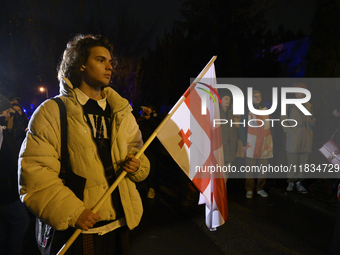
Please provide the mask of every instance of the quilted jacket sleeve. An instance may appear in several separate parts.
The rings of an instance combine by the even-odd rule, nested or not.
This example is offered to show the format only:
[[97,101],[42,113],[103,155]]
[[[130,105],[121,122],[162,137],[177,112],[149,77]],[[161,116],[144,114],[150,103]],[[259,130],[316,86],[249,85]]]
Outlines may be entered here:
[[[131,128],[129,136],[130,138],[128,141],[128,154],[134,154],[134,155],[142,148],[143,144],[142,136],[138,126],[132,114],[131,113],[128,117],[131,124],[130,128]],[[142,181],[146,179],[149,173],[150,169],[150,163],[148,159],[145,155],[143,152],[139,158],[140,162],[140,166],[138,170],[134,173],[133,174],[129,173],[128,175],[132,181],[137,182],[138,182]]]
[[81,212],[85,209],[83,202],[77,198],[71,190],[63,184],[62,180],[59,178],[60,166],[60,131],[59,110],[57,105],[53,100],[48,100],[41,105],[36,111],[32,117],[29,124],[29,130],[21,148],[19,156],[19,190],[21,199],[32,212],[43,221],[49,224],[60,231],[74,225]]

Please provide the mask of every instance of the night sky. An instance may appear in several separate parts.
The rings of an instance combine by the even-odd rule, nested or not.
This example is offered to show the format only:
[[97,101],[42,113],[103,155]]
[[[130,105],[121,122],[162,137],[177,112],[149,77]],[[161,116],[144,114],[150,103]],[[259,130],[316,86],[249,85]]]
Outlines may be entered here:
[[[144,54],[145,50],[136,51],[133,44],[127,43],[128,38],[145,34],[148,42],[143,46],[153,48],[157,37],[161,38],[165,31],[170,31],[174,20],[182,20],[181,9],[182,0],[147,0],[143,1],[133,0],[94,1],[78,0],[71,1],[61,0],[42,1],[36,0],[14,0],[0,2],[1,18],[0,42],[3,48],[0,55],[0,92],[10,98],[17,96],[22,97],[24,106],[28,107],[34,99],[39,103],[44,100],[45,95],[37,90],[41,86],[47,86],[50,98],[58,93],[58,83],[56,77],[56,67],[68,40],[77,33],[86,33],[101,34],[109,38],[116,47],[116,50],[121,50],[124,45],[131,46],[125,51],[137,54]],[[268,29],[275,31],[281,22],[285,29],[291,29],[295,32],[301,28],[307,35],[310,31],[310,23],[314,9],[313,1],[301,0],[272,0],[273,4],[268,10],[267,18],[268,22]],[[128,33],[134,33],[140,35],[132,35]]]
[[82,0],[68,1],[64,0],[54,1],[24,0],[26,1],[16,0],[12,1],[0,1],[1,18],[0,41],[3,48],[0,55],[0,92],[10,98],[17,96],[22,97],[25,108],[35,97],[39,104],[44,99],[44,95],[37,89],[41,86],[47,86],[49,90],[49,97],[58,94],[58,87],[56,77],[56,67],[68,40],[78,33],[84,33],[101,34],[109,38],[115,46],[121,44],[127,44],[121,37],[134,42],[134,37],[128,33],[134,33],[136,29],[140,35],[148,31],[146,47],[153,47],[156,41],[156,37],[162,37],[165,30],[170,30],[174,20],[181,18],[180,10],[181,0],[175,0],[159,1],[155,0],[141,1],[132,0],[128,1],[90,1]]
[[272,6],[269,10],[266,16],[268,23],[268,29],[275,31],[280,23],[285,29],[290,30],[296,33],[300,30],[304,32],[307,35],[309,35],[311,31],[311,23],[316,6],[314,0],[277,0]]

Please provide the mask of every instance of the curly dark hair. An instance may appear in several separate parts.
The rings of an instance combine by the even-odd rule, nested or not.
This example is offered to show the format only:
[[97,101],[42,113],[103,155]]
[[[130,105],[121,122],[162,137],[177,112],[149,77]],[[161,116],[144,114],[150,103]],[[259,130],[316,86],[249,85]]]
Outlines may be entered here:
[[90,54],[90,50],[94,47],[99,46],[105,47],[110,53],[112,59],[114,59],[112,54],[113,48],[112,44],[110,44],[107,38],[100,35],[84,35],[80,34],[75,36],[72,40],[68,42],[67,47],[64,52],[60,63],[57,69],[58,73],[58,79],[59,81],[64,77],[68,78],[71,82],[75,88],[80,86],[81,80],[81,66],[86,64],[88,58]]

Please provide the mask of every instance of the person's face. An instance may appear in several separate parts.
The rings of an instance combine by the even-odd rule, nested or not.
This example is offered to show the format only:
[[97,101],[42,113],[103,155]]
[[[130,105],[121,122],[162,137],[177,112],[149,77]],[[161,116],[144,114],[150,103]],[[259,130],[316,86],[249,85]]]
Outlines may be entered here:
[[254,104],[258,104],[261,103],[262,97],[261,99],[261,95],[257,93],[258,94],[254,94],[253,97],[253,102]]
[[152,111],[151,108],[147,107],[143,107],[142,111],[143,113],[143,117],[148,120],[149,119],[150,119]]
[[8,110],[3,111],[2,116],[6,117],[5,118],[5,122],[6,120],[7,122],[10,117],[10,109],[6,109]]
[[96,46],[90,50],[90,54],[84,68],[82,66],[81,71],[83,71],[82,76],[82,82],[84,82],[88,85],[92,87],[99,87],[108,86],[111,79],[112,72],[113,68],[111,64],[112,60],[110,53],[105,47],[100,46]]
[[22,115],[22,111],[20,107],[16,105],[12,106],[12,108],[16,110],[20,115]]
[[224,96],[222,99],[222,107],[229,107],[230,105],[230,97],[228,96]]

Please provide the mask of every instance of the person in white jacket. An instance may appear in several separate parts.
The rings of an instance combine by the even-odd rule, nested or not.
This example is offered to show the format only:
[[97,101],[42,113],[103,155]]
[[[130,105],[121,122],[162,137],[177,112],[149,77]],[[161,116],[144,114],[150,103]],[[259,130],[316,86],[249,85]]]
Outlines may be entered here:
[[[19,187],[21,199],[34,214],[44,222],[59,230],[64,230],[70,227],[75,227],[83,230],[82,234],[70,248],[72,254],[84,254],[85,250],[90,250],[98,254],[127,254],[128,246],[128,229],[134,229],[139,223],[143,212],[141,199],[134,183],[143,180],[148,176],[150,165],[144,154],[137,160],[133,155],[139,150],[143,144],[140,131],[134,117],[131,113],[132,109],[128,101],[117,94],[109,85],[115,64],[112,54],[112,46],[105,37],[89,35],[78,35],[68,43],[58,70],[58,78],[60,82],[60,97],[65,105],[67,112],[68,147],[71,172],[87,180],[83,192],[78,198],[72,190],[64,185],[63,181],[59,178],[60,166],[60,118],[57,104],[52,100],[48,100],[41,104],[32,117],[29,123],[29,131],[20,151],[19,160]],[[107,199],[96,214],[90,211],[122,171],[127,171],[126,175],[112,195],[112,199]]]

